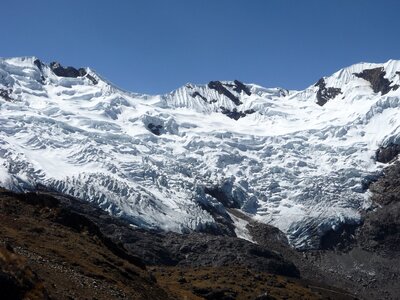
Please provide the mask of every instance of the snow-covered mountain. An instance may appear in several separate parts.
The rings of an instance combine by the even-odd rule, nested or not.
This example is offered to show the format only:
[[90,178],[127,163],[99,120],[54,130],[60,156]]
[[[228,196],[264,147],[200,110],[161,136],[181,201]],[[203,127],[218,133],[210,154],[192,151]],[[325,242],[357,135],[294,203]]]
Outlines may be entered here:
[[320,235],[345,223],[360,222],[360,213],[371,205],[365,184],[383,168],[375,159],[375,151],[381,146],[400,142],[400,61],[389,61],[383,64],[360,63],[341,70],[302,91],[291,91],[279,88],[268,88],[236,81],[213,81],[205,85],[188,84],[166,95],[148,95],[131,93],[121,90],[88,68],[84,69],[65,68],[56,63],[48,65],[33,57],[0,59],[0,185],[13,190],[30,190],[41,186],[96,203],[105,210],[127,219],[137,226],[182,232],[194,230],[215,231],[250,239],[245,228],[246,222],[233,213],[235,208],[255,220],[276,226],[287,234],[291,244],[298,248],[318,247]]

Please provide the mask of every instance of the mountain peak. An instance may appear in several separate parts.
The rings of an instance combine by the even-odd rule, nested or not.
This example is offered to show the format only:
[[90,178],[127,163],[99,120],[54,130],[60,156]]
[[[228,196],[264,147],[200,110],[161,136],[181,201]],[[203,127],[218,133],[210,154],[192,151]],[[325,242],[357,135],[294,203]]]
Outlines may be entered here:
[[38,185],[94,203],[109,212],[126,219],[136,226],[180,232],[211,231],[251,239],[242,222],[230,216],[229,209],[238,209],[249,218],[276,226],[286,234],[291,244],[298,248],[318,247],[321,235],[346,223],[360,223],[362,211],[370,206],[365,187],[365,180],[377,174],[383,166],[374,160],[376,150],[387,142],[400,145],[400,89],[395,89],[400,80],[397,60],[382,64],[358,64],[341,70],[302,91],[289,91],[279,88],[266,88],[237,81],[214,81],[201,85],[188,84],[166,95],[144,95],[125,92],[105,81],[89,69],[65,67],[58,63],[45,64],[35,58],[0,59],[0,185],[16,190],[31,190]]

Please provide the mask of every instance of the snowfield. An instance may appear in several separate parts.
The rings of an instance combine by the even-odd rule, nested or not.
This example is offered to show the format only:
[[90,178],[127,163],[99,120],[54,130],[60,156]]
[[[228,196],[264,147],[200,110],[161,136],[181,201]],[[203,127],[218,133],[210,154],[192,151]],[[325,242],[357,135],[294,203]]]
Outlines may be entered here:
[[[293,246],[300,249],[318,247],[320,238],[326,231],[337,228],[344,223],[356,223],[360,221],[360,213],[371,205],[366,187],[367,180],[380,172],[383,166],[374,160],[375,152],[379,147],[392,143],[400,143],[400,87],[400,61],[389,61],[383,64],[360,63],[341,70],[323,79],[324,85],[313,85],[302,91],[290,91],[279,88],[264,88],[258,85],[235,82],[211,82],[205,85],[188,84],[166,95],[145,95],[122,91],[88,68],[77,77],[57,76],[49,66],[32,57],[0,59],[0,185],[16,191],[34,190],[39,185],[98,204],[102,208],[140,227],[185,232],[219,227],[217,215],[236,225],[236,232],[246,232],[242,221],[231,217],[226,208],[237,208],[255,220],[276,226],[284,232]],[[376,92],[370,81],[354,74],[382,67],[377,77],[387,88]],[[330,99],[322,106],[317,104],[320,95]]]

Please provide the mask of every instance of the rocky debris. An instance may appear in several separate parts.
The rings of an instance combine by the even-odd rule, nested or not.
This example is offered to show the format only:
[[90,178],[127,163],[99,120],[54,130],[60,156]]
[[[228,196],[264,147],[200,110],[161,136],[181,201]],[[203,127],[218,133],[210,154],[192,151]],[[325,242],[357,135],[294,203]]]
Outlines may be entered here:
[[[256,222],[250,220],[247,227],[251,235],[256,242],[262,245],[269,247],[275,246],[276,247],[279,245],[283,248],[290,248],[289,243],[287,238],[285,234],[277,228],[267,224]],[[276,248],[271,248],[277,251],[280,251]]]
[[375,156],[375,160],[382,163],[388,163],[392,161],[397,157],[400,152],[400,145],[391,143],[390,145],[380,147],[376,152]]
[[319,88],[316,95],[317,99],[317,104],[321,106],[325,105],[329,100],[333,99],[338,95],[342,93],[341,89],[340,88],[328,87],[327,89],[326,84],[324,78],[322,78],[314,85]]
[[13,101],[13,98],[11,97],[12,91],[12,89],[4,89],[0,88],[0,97],[7,101]]
[[219,94],[223,94],[224,95],[228,98],[237,106],[242,104],[242,103],[237,96],[233,95],[224,85],[224,84],[219,81],[210,81],[208,84],[208,88],[216,90]]
[[208,266],[212,267],[233,266],[243,266],[254,270],[293,277],[298,277],[299,273],[297,269],[291,262],[287,261],[279,254],[251,242],[233,237],[223,236],[214,236],[202,233],[192,233],[183,235],[171,233],[159,233],[158,236],[143,234],[138,235],[137,230],[130,233],[126,232],[113,233],[117,235],[123,236],[123,240],[127,239],[124,247],[142,258],[147,264],[154,265],[163,265],[192,267]]
[[208,300],[232,300],[236,299],[237,294],[238,293],[230,289],[222,289],[202,288],[194,287],[193,290],[194,294],[195,294]]
[[332,229],[328,231],[321,237],[319,249],[324,250],[337,250],[344,251],[350,249],[351,245],[355,242],[355,233],[356,229],[361,225],[359,224],[348,224],[344,223],[337,227],[339,228]]
[[273,300],[276,298],[269,296],[267,292],[266,292],[262,294],[261,294],[254,299],[255,300]]
[[235,108],[232,110],[227,109],[221,106],[220,108],[222,113],[232,119],[237,120],[243,117],[246,117],[247,115],[255,113],[255,110],[252,109],[246,110],[243,112],[239,111]]
[[396,90],[399,86],[398,85],[390,86],[393,83],[388,80],[388,79],[384,77],[386,74],[383,67],[377,67],[379,68],[369,69],[364,70],[360,73],[354,73],[354,75],[358,77],[366,80],[369,81],[374,92],[377,93],[381,92],[381,96],[386,94],[390,91],[392,90]]
[[149,123],[147,126],[147,127],[149,130],[150,131],[154,134],[158,136],[160,136],[163,132],[163,126],[161,125],[156,125],[152,123]]
[[0,283],[1,299],[8,300],[30,299],[34,300],[35,299],[49,299],[48,293],[44,287],[42,282],[37,275],[28,265],[25,258],[17,254],[8,245],[7,249],[0,246]]
[[[270,299],[289,299],[293,300],[302,299],[353,299],[348,297],[344,297],[343,293],[337,293],[335,298],[332,298],[323,291],[314,292],[309,286],[310,282],[304,282],[300,279],[289,278],[261,272],[255,272],[240,266],[230,267],[194,267],[152,267],[158,282],[164,287],[168,289],[175,294],[175,299],[232,299],[256,299],[256,297],[263,295],[268,295]],[[186,282],[181,282],[183,273]]]

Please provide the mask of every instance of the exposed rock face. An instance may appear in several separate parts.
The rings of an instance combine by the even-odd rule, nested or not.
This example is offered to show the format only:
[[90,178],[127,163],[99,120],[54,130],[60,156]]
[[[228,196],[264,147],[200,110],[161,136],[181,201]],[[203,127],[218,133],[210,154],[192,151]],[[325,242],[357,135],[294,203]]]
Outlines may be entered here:
[[11,89],[1,89],[0,87],[0,97],[7,101],[13,101],[13,98],[9,95],[11,95],[12,91]]
[[369,81],[374,92],[377,93],[381,92],[381,95],[387,94],[388,92],[392,90],[396,90],[399,86],[398,85],[390,86],[393,83],[388,80],[388,79],[383,77],[387,74],[386,73],[383,68],[379,67],[378,68],[363,70],[363,72],[359,73],[355,73],[354,75],[358,77],[366,80]]
[[376,161],[383,163],[388,163],[394,160],[400,152],[400,145],[396,144],[390,144],[384,147],[380,147],[376,152],[376,156],[375,157]]
[[85,73],[87,75],[82,75],[85,76],[87,78],[95,85],[98,83],[98,80],[88,73],[87,74],[86,70],[81,68],[80,71],[81,74]]
[[362,246],[366,249],[372,251],[380,251],[385,255],[389,254],[397,257],[400,253],[400,161],[384,169],[384,175],[370,186],[370,190],[372,193],[372,201],[380,205],[380,206],[373,211],[367,214],[364,223],[359,232],[359,238]]
[[354,235],[356,230],[361,224],[342,224],[338,229],[334,230],[330,230],[324,234],[321,238],[320,245],[320,250],[345,250],[349,249],[351,244],[355,243],[355,237]]
[[152,133],[158,136],[160,136],[162,134],[163,130],[163,126],[161,125],[156,125],[152,123],[149,123],[147,127]]
[[223,107],[219,107],[221,108],[221,112],[227,116],[232,119],[237,120],[243,117],[245,117],[249,114],[252,114],[256,112],[252,109],[246,110],[243,112],[239,111],[235,108],[232,110],[227,109]]
[[315,85],[315,86],[320,88],[319,89],[316,96],[317,98],[317,104],[321,106],[322,106],[328,102],[329,100],[333,99],[338,95],[342,93],[340,88],[328,87],[327,89],[326,84],[324,78],[321,78]]
[[394,203],[400,202],[400,162],[397,162],[392,165],[387,167],[384,171],[384,175],[371,185],[370,189],[373,194],[372,196],[372,200],[377,203],[381,205],[388,205]]
[[240,208],[240,206],[239,202],[235,199],[222,188],[216,187],[206,187],[204,190],[206,194],[207,194],[213,197],[219,201],[224,207],[229,208]]
[[[88,73],[87,73],[86,69],[82,68],[77,69],[73,67],[69,66],[70,67],[63,67],[60,63],[56,62],[52,62],[51,64],[50,62],[50,67],[54,73],[58,76],[63,77],[77,78],[78,77],[84,77],[88,78],[95,86],[98,82],[98,80]],[[37,64],[35,63],[38,67],[38,69],[41,63],[40,60]],[[40,69],[42,68],[41,66]]]
[[243,103],[239,100],[239,98],[234,95],[226,88],[224,86],[220,81],[211,81],[208,83],[208,87],[215,90],[220,94],[222,94],[229,98],[234,104],[238,106],[239,105]]
[[233,237],[236,237],[235,228],[233,221],[229,215],[225,212],[220,209],[220,207],[211,205],[207,203],[198,203],[201,208],[209,213],[215,220],[216,224],[207,228],[203,228],[201,232],[208,233],[214,235],[225,235]]
[[34,65],[38,68],[41,73],[41,79],[40,81],[43,85],[45,81],[45,76],[43,75],[43,71],[46,66],[41,60],[37,59],[33,61]]
[[207,98],[202,95],[198,92],[197,91],[193,93],[190,95],[194,98],[197,97],[199,97],[204,101],[208,103],[208,102]]
[[[250,88],[238,80],[234,80],[234,83],[222,83],[219,81],[212,81],[208,83],[208,88],[216,90],[220,94],[222,94],[229,98],[236,105],[242,104],[238,97],[231,93],[226,87],[230,88],[234,91],[239,94],[243,92],[250,97],[251,93]],[[212,104],[218,101],[215,99],[208,99],[197,91],[194,91],[190,96],[194,98],[198,97],[202,99],[205,103]],[[229,116],[229,111],[226,110],[228,116],[237,120],[239,118],[246,115],[232,114],[232,116]],[[186,86],[191,89],[194,88],[190,85]],[[225,108],[222,108],[224,113]]]
[[251,95],[251,92],[249,88],[244,84],[238,80],[234,80],[233,90],[239,93],[243,92],[249,96]]
[[38,67],[37,68],[41,71],[43,71],[44,66],[45,66],[42,61],[41,61],[38,59],[37,58],[34,62],[34,65]]
[[56,62],[51,62],[50,65],[50,67],[54,73],[55,74],[58,76],[63,77],[68,77],[75,78],[86,75],[86,72],[82,69],[78,70],[73,67],[63,67],[60,63]]

